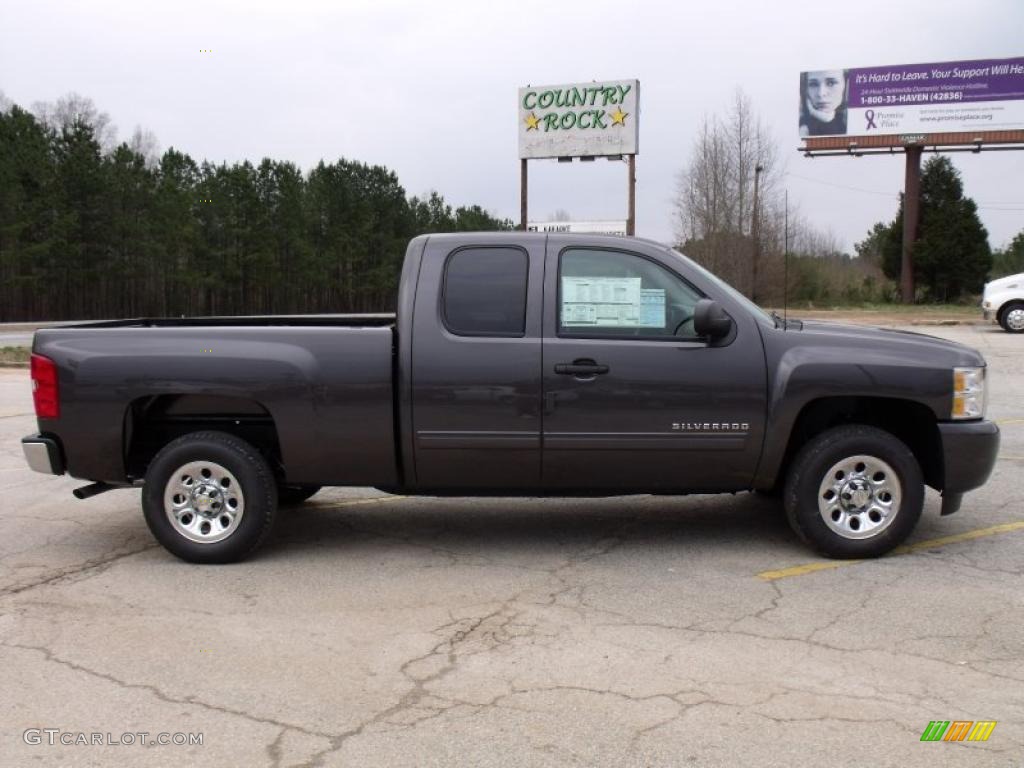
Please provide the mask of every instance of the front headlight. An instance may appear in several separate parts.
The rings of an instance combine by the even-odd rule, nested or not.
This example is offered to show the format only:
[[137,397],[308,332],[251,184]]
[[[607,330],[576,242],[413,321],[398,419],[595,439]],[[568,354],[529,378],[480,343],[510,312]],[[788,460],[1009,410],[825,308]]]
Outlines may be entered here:
[[985,367],[980,367],[953,368],[953,401],[951,419],[978,419],[984,416],[986,406]]

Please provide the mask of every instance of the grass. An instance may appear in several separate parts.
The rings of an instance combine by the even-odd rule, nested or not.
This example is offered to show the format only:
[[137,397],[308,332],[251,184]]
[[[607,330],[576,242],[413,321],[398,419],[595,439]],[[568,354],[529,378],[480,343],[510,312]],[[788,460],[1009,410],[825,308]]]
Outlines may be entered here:
[[29,361],[30,351],[29,347],[11,346],[0,347],[0,364],[27,364]]

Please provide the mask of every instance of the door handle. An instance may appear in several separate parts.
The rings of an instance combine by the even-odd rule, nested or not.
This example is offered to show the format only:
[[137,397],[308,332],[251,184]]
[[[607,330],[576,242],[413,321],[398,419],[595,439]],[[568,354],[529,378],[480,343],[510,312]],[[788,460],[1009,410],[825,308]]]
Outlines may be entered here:
[[609,366],[600,364],[588,359],[575,360],[572,364],[556,364],[554,368],[555,374],[579,376],[590,376],[606,374],[610,371]]

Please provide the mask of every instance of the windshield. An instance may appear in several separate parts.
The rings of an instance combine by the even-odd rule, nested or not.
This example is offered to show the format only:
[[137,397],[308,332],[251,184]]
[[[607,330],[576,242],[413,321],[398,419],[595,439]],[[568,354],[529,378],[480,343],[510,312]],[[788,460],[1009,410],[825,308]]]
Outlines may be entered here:
[[762,317],[775,324],[775,320],[771,314],[756,304],[733,287],[685,255],[674,249],[668,248],[668,252],[681,259],[720,289],[755,315]]

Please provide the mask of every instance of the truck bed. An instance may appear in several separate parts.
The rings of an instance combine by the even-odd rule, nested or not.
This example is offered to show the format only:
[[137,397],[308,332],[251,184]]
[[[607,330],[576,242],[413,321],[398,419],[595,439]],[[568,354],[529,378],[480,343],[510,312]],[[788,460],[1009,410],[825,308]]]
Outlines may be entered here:
[[293,483],[397,486],[398,481],[394,426],[393,364],[395,336],[394,315],[302,315],[298,316],[179,318],[145,318],[87,323],[40,330],[35,335],[33,351],[54,361],[58,367],[62,409],[59,421],[40,420],[41,431],[59,435],[65,447],[67,470],[73,476],[111,482],[132,481],[142,472],[126,458],[140,453],[134,435],[157,434],[163,439],[194,428],[197,420],[272,429],[274,450],[286,470],[285,481]]

